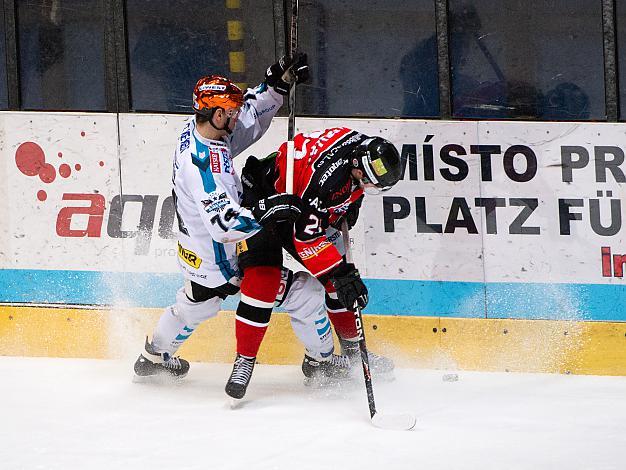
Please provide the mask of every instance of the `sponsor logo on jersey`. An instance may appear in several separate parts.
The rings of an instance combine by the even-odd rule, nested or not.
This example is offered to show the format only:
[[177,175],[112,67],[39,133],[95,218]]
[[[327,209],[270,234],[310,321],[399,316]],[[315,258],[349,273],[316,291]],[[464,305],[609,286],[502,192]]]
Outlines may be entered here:
[[342,235],[342,232],[337,230],[335,231],[329,235],[327,235],[328,241],[332,243],[339,239]]
[[276,108],[276,105],[271,105],[271,106],[264,109],[260,111],[255,112],[255,118],[257,118],[257,119],[264,114],[273,110]]
[[190,146],[190,135],[191,137],[190,123],[187,123],[180,136],[180,143],[179,152],[181,153],[185,150]]
[[242,241],[237,242],[236,247],[236,255],[238,256],[243,253],[249,250],[248,249],[248,248],[246,240],[242,240]]
[[193,251],[183,248],[179,241],[178,246],[178,254],[181,259],[187,264],[195,269],[199,269],[200,265],[201,265],[202,261]]
[[216,192],[213,192],[208,195],[208,198],[201,201],[203,205],[206,212],[220,211],[224,207],[230,202],[225,192],[220,193]]
[[227,199],[227,196],[225,192],[220,193],[216,191],[209,193],[207,199],[201,201],[206,206],[220,200]]
[[221,173],[221,168],[220,157],[218,153],[213,151],[210,151],[210,160],[211,172],[216,173]]
[[343,197],[351,191],[352,187],[352,181],[349,179],[340,189],[336,191],[331,194],[330,199],[332,201],[334,201]]
[[347,212],[350,205],[350,200],[346,201],[342,204],[329,208],[327,209],[333,214],[335,214],[341,216],[345,214]]
[[339,168],[343,166],[343,160],[340,160],[335,162],[327,169],[326,169],[320,178],[319,183],[320,186],[324,184],[333,173]]
[[[359,133],[355,133],[345,140],[334,143],[331,147],[326,150],[322,150],[321,156],[315,161],[314,166],[316,170],[322,167],[325,163],[327,161],[334,158],[337,154],[339,152],[345,149],[353,144],[360,142],[363,138],[363,134]],[[315,155],[318,151],[314,147],[315,153],[311,151],[311,155]]]
[[333,245],[329,241],[323,240],[319,245],[308,247],[306,247],[298,252],[299,257],[303,260],[309,259],[319,255],[319,253]]
[[234,167],[232,163],[232,159],[230,154],[228,150],[224,148],[223,148],[219,150],[221,150],[223,166],[224,166],[224,172],[227,173],[234,174]]

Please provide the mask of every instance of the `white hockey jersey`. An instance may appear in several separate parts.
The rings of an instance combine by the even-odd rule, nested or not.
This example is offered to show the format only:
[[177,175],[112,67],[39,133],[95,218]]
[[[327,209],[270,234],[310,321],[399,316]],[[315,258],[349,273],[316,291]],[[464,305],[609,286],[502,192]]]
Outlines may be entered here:
[[178,140],[173,163],[173,192],[179,229],[178,240],[178,264],[186,279],[208,287],[219,287],[237,274],[235,242],[248,238],[259,231],[260,227],[249,210],[240,206],[242,187],[240,180],[234,169],[233,158],[259,139],[268,129],[272,119],[282,104],[283,97],[262,83],[257,88],[247,90],[244,103],[233,132],[219,141],[206,139],[197,133],[194,115],[187,120]]

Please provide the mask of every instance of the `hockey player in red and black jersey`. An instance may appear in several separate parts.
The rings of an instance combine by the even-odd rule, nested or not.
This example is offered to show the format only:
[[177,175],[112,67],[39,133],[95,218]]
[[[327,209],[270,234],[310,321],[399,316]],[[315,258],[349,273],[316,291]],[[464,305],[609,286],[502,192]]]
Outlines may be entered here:
[[[238,244],[238,262],[246,277],[246,270],[263,265],[268,277],[276,276],[282,263],[282,248],[286,249],[323,284],[326,291],[326,307],[342,347],[342,354],[348,355],[355,364],[359,362],[359,347],[353,311],[357,307],[364,308],[368,302],[368,292],[356,267],[345,260],[339,232],[344,217],[350,228],[355,224],[364,195],[364,190],[369,187],[384,191],[396,184],[401,176],[401,165],[399,153],[393,144],[383,138],[368,136],[348,128],[338,127],[309,134],[299,134],[294,137],[295,153],[293,184],[294,194],[301,196],[303,204],[302,213],[293,227],[280,223]],[[250,156],[242,173],[244,190],[243,205],[252,206],[259,200],[269,195],[286,192],[286,160],[287,146],[284,142],[277,152],[262,161]],[[305,355],[302,368],[306,377],[324,375],[326,365]],[[370,365],[375,372],[384,373],[393,370],[393,362],[389,359],[369,352]],[[262,279],[258,279],[258,284],[268,286]]]

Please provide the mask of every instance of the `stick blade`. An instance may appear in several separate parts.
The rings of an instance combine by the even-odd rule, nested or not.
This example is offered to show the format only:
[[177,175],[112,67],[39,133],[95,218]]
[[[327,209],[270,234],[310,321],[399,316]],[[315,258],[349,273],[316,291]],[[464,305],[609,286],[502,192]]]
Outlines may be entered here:
[[376,427],[383,429],[392,430],[407,431],[413,429],[416,423],[416,418],[412,415],[407,413],[399,414],[382,414],[376,413],[372,418],[372,424]]

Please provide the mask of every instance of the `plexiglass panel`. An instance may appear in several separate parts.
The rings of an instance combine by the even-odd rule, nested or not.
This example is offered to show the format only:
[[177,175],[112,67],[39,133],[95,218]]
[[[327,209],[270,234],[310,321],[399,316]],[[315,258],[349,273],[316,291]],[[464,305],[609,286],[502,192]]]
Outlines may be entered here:
[[298,113],[308,115],[336,116],[421,117],[436,117],[439,113],[436,40],[435,35],[434,2],[430,0],[411,1],[407,0],[308,0],[300,2],[301,18],[299,36],[301,46],[310,56],[312,81],[298,89]]
[[131,109],[142,111],[191,112],[191,101],[193,86],[200,77],[211,74],[221,74],[244,86],[255,86],[263,80],[265,69],[275,61],[274,19],[271,0],[222,0],[218,1],[178,0],[133,0],[127,2],[127,19],[131,98]]
[[0,109],[5,110],[8,108],[7,80],[6,69],[6,47],[5,38],[4,15],[4,5],[0,3]]
[[626,2],[616,2],[616,6],[615,10],[616,14],[617,32],[617,54],[619,79],[618,80],[619,86],[620,108],[620,120],[626,120]]
[[450,55],[453,101],[453,113],[454,117],[487,118],[536,118],[550,120],[584,120],[605,119],[602,23],[601,1],[579,0],[449,0]]
[[84,110],[97,111],[106,109],[105,92],[104,55],[104,19],[103,0],[32,0],[16,2],[18,14],[17,18],[21,93],[23,109],[34,110]]

